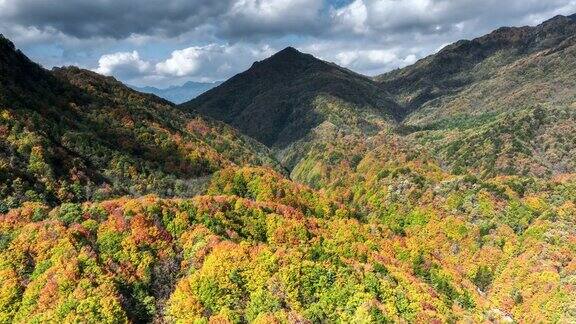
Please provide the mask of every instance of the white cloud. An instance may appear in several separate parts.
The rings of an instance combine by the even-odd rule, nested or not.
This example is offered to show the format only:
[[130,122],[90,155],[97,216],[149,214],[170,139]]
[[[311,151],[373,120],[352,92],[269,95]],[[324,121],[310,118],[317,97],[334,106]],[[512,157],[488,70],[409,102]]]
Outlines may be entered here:
[[19,25],[14,25],[9,28],[4,29],[3,32],[8,33],[10,36],[15,35],[17,39],[13,40],[22,43],[32,43],[43,42],[51,39],[58,38],[62,38],[63,36],[59,31],[50,28],[42,30],[34,26],[27,27]]
[[376,64],[381,66],[389,63],[398,59],[397,55],[391,51],[387,50],[354,50],[352,51],[343,51],[337,54],[336,57],[339,63],[345,66],[358,65],[359,62],[361,66],[362,65],[372,65]]
[[10,0],[0,0],[0,11],[1,11],[5,14],[3,15],[8,15],[13,14],[14,10],[15,10],[14,6],[10,6],[11,2]]
[[298,17],[298,19],[304,21],[314,19],[319,11],[322,7],[322,1],[318,0],[236,0],[227,16],[232,17],[242,17],[251,19],[255,19],[260,22],[263,20],[267,22],[279,22],[285,19],[290,19],[293,17]]
[[367,20],[368,16],[368,10],[363,0],[356,0],[347,6],[337,9],[332,9],[331,16],[337,29],[342,30],[350,30],[354,32],[359,34],[368,32]]
[[150,63],[141,59],[139,54],[136,50],[132,52],[121,52],[103,55],[99,60],[99,65],[95,72],[105,75],[116,75],[128,78],[143,74],[149,71]]
[[210,44],[202,46],[194,46],[173,51],[167,58],[151,61],[143,60],[137,51],[129,52],[118,52],[101,56],[98,67],[94,69],[95,72],[107,75],[113,75],[130,84],[138,86],[150,85],[164,87],[183,83],[190,80],[205,82],[224,80],[243,70],[248,69],[254,61],[263,59],[274,54],[277,50],[266,44],[256,46],[253,44],[238,43],[230,45]]
[[267,57],[275,51],[269,46],[265,45],[257,47],[239,43],[232,45],[227,45],[211,44],[203,46],[196,46],[174,51],[169,58],[156,64],[155,69],[156,74],[164,76],[175,77],[203,77],[207,79],[217,80],[229,77],[241,69],[249,67],[252,62]]
[[160,74],[170,75],[179,77],[196,74],[202,66],[206,61],[211,61],[217,56],[222,56],[226,51],[226,47],[221,45],[213,44],[205,46],[199,46],[186,48],[172,52],[171,57],[165,61],[156,64],[156,71]]
[[[332,12],[335,27],[344,27],[355,32],[392,33],[446,33],[466,27],[485,27],[494,28],[493,23],[498,20],[502,24],[512,23],[524,20],[531,23],[537,23],[544,17],[550,17],[555,14],[568,14],[576,10],[576,0],[511,0],[507,1],[495,0],[461,0],[455,1],[443,0],[356,0],[345,6]],[[539,13],[539,17],[532,17],[535,13]]]
[[326,61],[333,62],[339,65],[359,73],[370,76],[381,74],[397,68],[404,67],[413,63],[427,53],[427,50],[420,47],[388,46],[382,46],[379,44],[367,44],[360,41],[321,41],[305,46],[298,47],[304,52],[310,53],[319,58]]
[[335,60],[338,64],[351,69],[357,71],[370,75],[376,75],[396,68],[400,68],[411,64],[415,62],[417,58],[416,54],[408,53],[408,54],[396,48],[397,49],[345,49],[338,51],[335,56]]

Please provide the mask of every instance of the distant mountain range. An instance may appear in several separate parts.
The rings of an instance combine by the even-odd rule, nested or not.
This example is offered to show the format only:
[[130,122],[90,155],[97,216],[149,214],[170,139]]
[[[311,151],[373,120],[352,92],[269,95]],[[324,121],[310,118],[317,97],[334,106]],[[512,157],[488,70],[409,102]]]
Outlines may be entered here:
[[173,86],[166,88],[161,89],[159,88],[147,86],[148,87],[142,87],[130,86],[136,90],[145,93],[153,94],[157,96],[165,99],[171,102],[176,104],[180,104],[195,98],[205,92],[221,84],[221,81],[207,83],[190,81],[180,86]]

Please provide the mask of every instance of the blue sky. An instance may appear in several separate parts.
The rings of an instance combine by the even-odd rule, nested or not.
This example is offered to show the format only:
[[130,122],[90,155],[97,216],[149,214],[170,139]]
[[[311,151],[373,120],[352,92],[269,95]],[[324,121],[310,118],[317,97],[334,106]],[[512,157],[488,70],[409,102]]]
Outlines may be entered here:
[[199,81],[223,80],[249,67],[253,61],[262,59],[287,46],[291,46],[367,75],[374,75],[407,65],[457,40],[474,38],[501,26],[535,25],[558,14],[576,14],[576,0],[282,0],[150,0],[137,2],[130,0],[0,0],[0,32],[9,38],[31,58],[48,68],[55,66],[75,65],[109,75],[135,85],[150,85],[161,87],[183,83],[188,80]]

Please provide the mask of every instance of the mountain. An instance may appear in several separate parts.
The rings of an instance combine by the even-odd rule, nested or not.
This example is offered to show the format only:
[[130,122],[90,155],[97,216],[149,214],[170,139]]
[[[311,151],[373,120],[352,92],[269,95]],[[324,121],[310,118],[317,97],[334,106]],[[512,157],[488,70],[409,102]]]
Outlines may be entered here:
[[221,168],[236,164],[254,163],[252,164],[274,163],[263,146],[220,123],[184,113],[165,100],[133,91],[114,79],[76,68],[59,68],[49,72],[28,59],[5,38],[0,37],[0,134],[0,210],[18,206],[24,201],[38,201],[54,204],[71,201],[85,201],[128,194],[137,195],[153,193],[163,196],[192,195],[201,190],[202,179]]
[[[206,115],[229,124],[270,147],[284,148],[308,135],[314,129],[326,121],[342,127],[350,126],[369,131],[375,127],[375,120],[393,120],[397,105],[378,89],[378,85],[370,79],[333,64],[322,61],[289,47],[261,62],[257,62],[248,70],[238,75],[191,101],[182,105],[182,109]],[[358,125],[351,125],[347,115],[353,115]]]
[[[316,151],[336,143],[341,143],[339,150],[350,151],[355,142],[364,142],[366,138],[373,136],[395,124],[399,106],[385,94],[373,80],[333,64],[317,59],[311,55],[302,53],[293,48],[289,47],[263,61],[254,63],[250,69],[235,76],[218,87],[179,107],[185,111],[198,113],[226,123],[238,129],[244,134],[256,139],[267,146],[274,152],[277,159],[291,174],[293,179],[315,186],[317,174],[308,170],[314,165],[324,165],[340,160],[337,152],[333,158],[314,156]],[[343,143],[336,138],[346,138]]]
[[520,60],[548,50],[562,50],[573,43],[576,30],[576,15],[567,17],[558,16],[535,27],[503,27],[487,35],[471,40],[462,40],[446,47],[438,53],[425,58],[410,66],[381,75],[375,78],[387,92],[393,95],[405,108],[404,116],[435,99],[459,92],[472,84],[491,78],[502,72],[502,68]]
[[467,170],[486,176],[520,174],[546,176],[576,171],[576,154],[575,150],[576,118],[574,107],[576,100],[576,60],[576,16],[558,16],[535,27],[501,28],[485,36],[469,41],[460,41],[443,49],[438,53],[421,60],[412,66],[385,74],[376,78],[380,83],[384,92],[391,95],[403,108],[403,125],[413,141],[433,150],[442,163],[459,172]]
[[173,86],[166,88],[161,89],[154,87],[131,87],[140,92],[152,94],[165,99],[176,104],[181,104],[188,101],[217,86],[223,83],[219,81],[210,83],[197,82],[189,81],[180,86]]

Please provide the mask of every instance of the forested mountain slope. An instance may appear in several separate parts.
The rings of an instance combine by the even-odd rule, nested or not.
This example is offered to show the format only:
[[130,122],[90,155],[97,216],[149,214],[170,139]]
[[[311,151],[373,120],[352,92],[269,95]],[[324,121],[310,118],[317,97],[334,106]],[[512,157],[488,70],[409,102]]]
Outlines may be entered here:
[[267,59],[256,63],[249,70],[237,75],[219,86],[180,107],[184,110],[198,112],[230,124],[273,149],[284,166],[291,170],[300,162],[301,156],[309,152],[311,145],[331,140],[334,129],[343,134],[365,137],[373,135],[395,123],[395,116],[399,107],[370,79],[330,63],[319,60],[310,55],[302,53],[293,48],[288,48]]
[[576,314],[574,279],[576,272],[573,243],[576,238],[574,218],[576,195],[574,177],[549,182],[502,179],[486,182],[469,177],[454,177],[420,168],[418,164],[389,161],[387,165],[368,159],[358,167],[365,180],[356,183],[345,205],[305,186],[299,185],[268,169],[232,168],[219,171],[212,180],[206,195],[190,199],[126,198],[97,203],[65,204],[53,209],[31,202],[0,216],[0,321],[5,322],[169,322],[217,321],[226,323],[423,322],[500,322],[505,321],[574,322]]
[[[379,91],[377,85],[367,78],[333,64],[319,60],[310,55],[302,53],[293,48],[287,48],[263,61],[257,62],[248,70],[234,77],[181,107],[185,109],[199,112],[233,125],[245,133],[269,146],[282,148],[300,139],[324,121],[332,121],[348,114],[359,116],[365,115],[365,127],[370,128],[370,118],[391,118],[396,110],[396,104]],[[327,108],[330,102],[342,103],[341,111],[332,111]]]
[[502,28],[490,34],[471,41],[462,41],[449,46],[438,53],[422,60],[412,66],[378,77],[385,92],[393,95],[405,111],[404,132],[411,134],[408,139],[434,151],[443,164],[455,172],[470,171],[485,176],[521,174],[548,176],[576,171],[576,16],[558,16],[535,27]]
[[208,175],[221,168],[236,164],[273,164],[265,148],[253,140],[247,138],[221,123],[183,113],[164,100],[135,92],[114,79],[76,68],[64,68],[47,71],[29,60],[5,38],[0,38],[0,207],[3,212],[25,201],[36,201],[54,204],[70,201],[83,201],[129,194],[155,193],[162,196],[191,195],[202,189],[195,179]]

